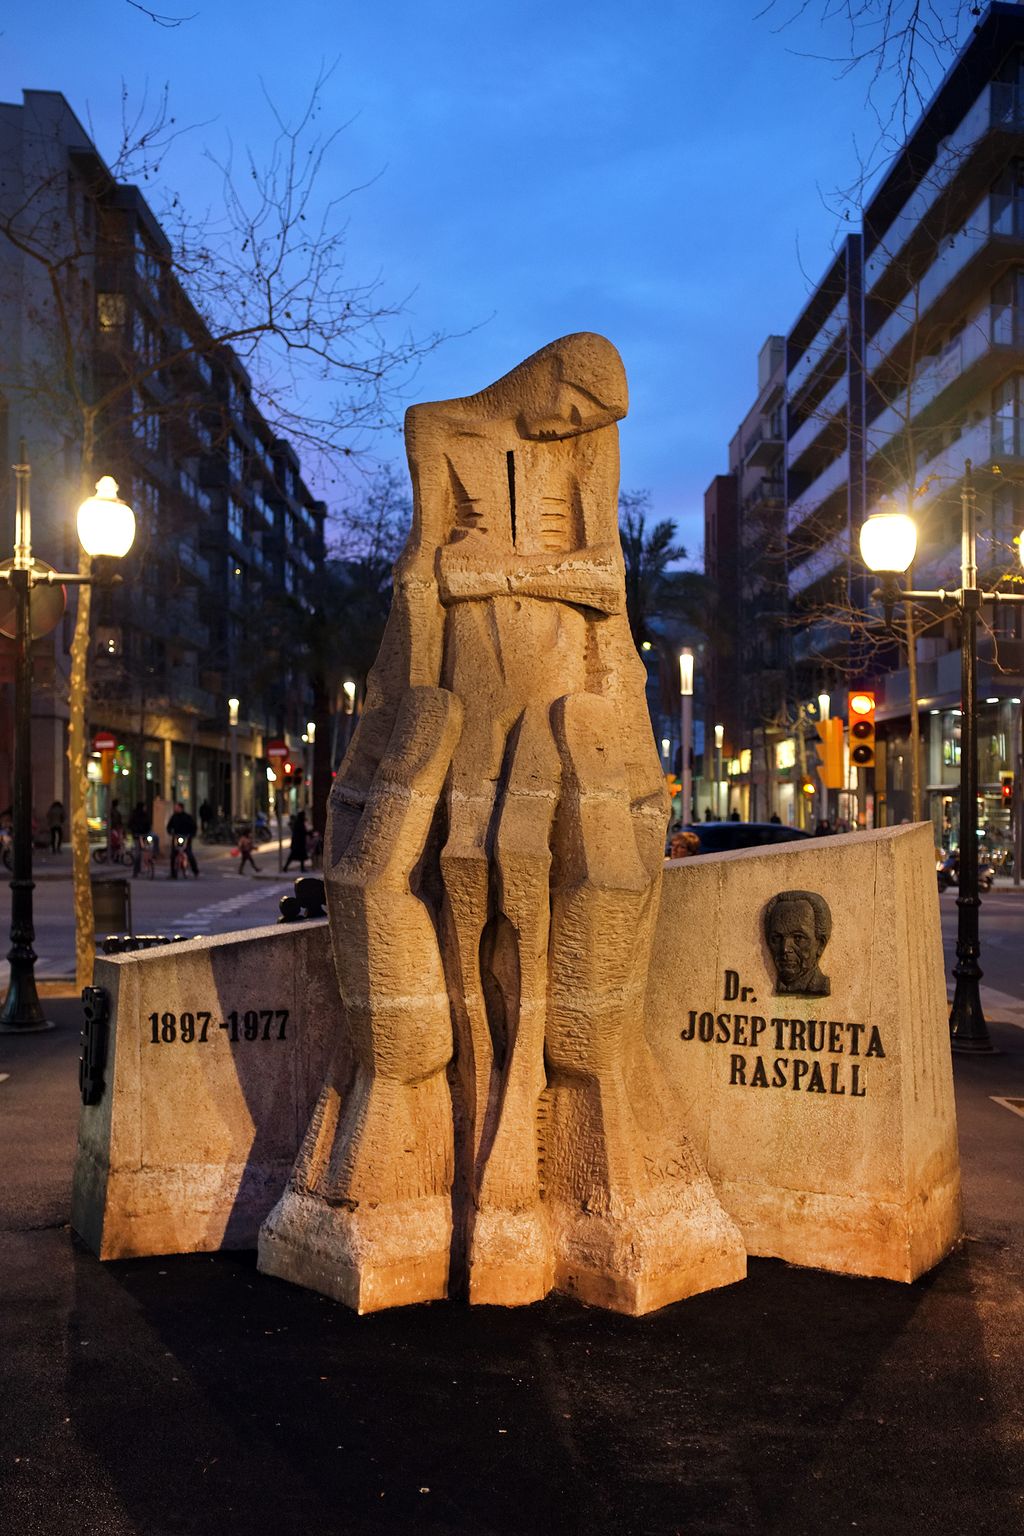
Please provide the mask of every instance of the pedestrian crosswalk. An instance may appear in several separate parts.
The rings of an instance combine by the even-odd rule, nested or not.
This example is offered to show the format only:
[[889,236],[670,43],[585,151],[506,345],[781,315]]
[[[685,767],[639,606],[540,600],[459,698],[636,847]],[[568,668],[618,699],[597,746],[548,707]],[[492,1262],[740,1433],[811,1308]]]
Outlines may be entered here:
[[[262,885],[259,889],[249,887],[235,895],[206,905],[180,917],[174,918],[168,926],[175,932],[188,936],[216,931],[228,931],[223,926],[226,919],[243,908],[257,901],[267,902],[275,894]],[[268,921],[274,920],[268,916]]]

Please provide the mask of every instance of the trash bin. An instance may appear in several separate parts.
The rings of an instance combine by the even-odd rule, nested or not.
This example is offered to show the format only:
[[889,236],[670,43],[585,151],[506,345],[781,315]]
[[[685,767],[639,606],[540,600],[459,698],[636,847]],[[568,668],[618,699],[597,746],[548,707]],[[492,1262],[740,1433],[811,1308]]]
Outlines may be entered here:
[[92,890],[95,930],[116,930],[130,934],[132,929],[130,885],[126,877],[92,881]]

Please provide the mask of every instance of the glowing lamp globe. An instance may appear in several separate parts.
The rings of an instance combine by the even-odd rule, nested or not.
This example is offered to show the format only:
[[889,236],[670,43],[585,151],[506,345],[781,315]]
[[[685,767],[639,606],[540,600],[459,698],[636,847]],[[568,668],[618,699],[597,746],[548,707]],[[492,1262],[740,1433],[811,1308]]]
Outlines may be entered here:
[[119,499],[117,482],[110,476],[102,476],[97,483],[95,495],[82,502],[77,512],[77,525],[80,542],[89,556],[123,557],[131,548],[135,535],[135,517],[131,507]]
[[917,545],[917,530],[913,519],[904,512],[874,513],[866,519],[860,530],[860,550],[864,562],[871,571],[881,574],[900,574],[906,571],[913,561]]

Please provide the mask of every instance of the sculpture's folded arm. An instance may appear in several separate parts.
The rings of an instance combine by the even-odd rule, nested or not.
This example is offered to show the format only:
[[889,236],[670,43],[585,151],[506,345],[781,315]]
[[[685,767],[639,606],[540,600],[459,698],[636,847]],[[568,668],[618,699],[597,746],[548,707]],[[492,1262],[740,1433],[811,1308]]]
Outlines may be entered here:
[[438,583],[442,603],[447,607],[457,602],[503,595],[532,596],[589,607],[607,614],[621,612],[623,605],[622,568],[611,545],[599,545],[554,556],[546,554],[528,555],[506,552],[480,539],[467,538],[438,551]]

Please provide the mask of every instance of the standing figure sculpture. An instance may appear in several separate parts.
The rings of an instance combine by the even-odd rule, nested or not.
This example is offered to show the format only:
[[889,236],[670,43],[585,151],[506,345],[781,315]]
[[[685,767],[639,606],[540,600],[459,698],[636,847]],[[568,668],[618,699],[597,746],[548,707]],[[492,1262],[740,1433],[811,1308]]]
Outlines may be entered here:
[[637,1313],[744,1275],[743,1243],[685,1139],[643,1033],[644,998],[661,878],[668,802],[645,703],[645,671],[630,640],[617,524],[618,428],[628,402],[618,353],[604,338],[582,333],[551,344],[477,396],[412,407],[405,428],[414,489],[414,528],[395,570],[394,603],[357,732],[332,790],[323,865],[343,1020],[337,1052],[287,1189],[260,1233],[260,1268],[335,1296],[362,1311],[466,1291],[471,1302],[528,1303],[559,1287],[595,1304]]

